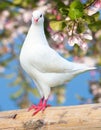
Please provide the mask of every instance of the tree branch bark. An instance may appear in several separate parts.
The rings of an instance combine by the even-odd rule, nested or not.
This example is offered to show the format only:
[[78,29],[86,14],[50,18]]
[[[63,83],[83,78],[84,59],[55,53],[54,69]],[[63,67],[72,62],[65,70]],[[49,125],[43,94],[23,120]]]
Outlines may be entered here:
[[101,102],[100,104],[96,104],[82,105],[77,106],[61,107],[50,107],[45,110],[44,113],[41,112],[34,116],[32,116],[33,112],[33,110],[29,112],[28,113],[26,109],[21,110],[17,110],[4,112],[0,112],[0,130],[91,130],[101,130]]

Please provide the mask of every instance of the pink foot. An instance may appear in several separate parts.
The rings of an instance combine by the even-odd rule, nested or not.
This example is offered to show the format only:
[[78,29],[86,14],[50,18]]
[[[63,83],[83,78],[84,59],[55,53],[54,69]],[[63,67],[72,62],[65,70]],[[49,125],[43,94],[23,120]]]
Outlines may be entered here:
[[29,107],[28,111],[32,110],[33,109],[36,111],[32,114],[35,115],[39,112],[42,111],[43,112],[47,107],[51,107],[49,106],[51,105],[47,104],[48,99],[46,100],[43,98],[45,97],[41,98],[41,99],[38,105],[34,105],[34,104],[30,107]]
[[43,104],[40,105],[33,114],[34,115],[35,115],[39,112],[42,111],[43,112],[46,108],[50,106],[51,105],[47,105],[47,100],[45,100],[44,99]]
[[43,103],[44,98],[45,97],[41,98],[39,103],[37,104],[39,105],[35,105],[33,104],[29,107],[28,111],[33,110],[31,109],[35,109],[35,110],[39,108]]
[[32,104],[28,109],[28,111],[33,110],[31,109],[36,109],[37,107],[37,105]]

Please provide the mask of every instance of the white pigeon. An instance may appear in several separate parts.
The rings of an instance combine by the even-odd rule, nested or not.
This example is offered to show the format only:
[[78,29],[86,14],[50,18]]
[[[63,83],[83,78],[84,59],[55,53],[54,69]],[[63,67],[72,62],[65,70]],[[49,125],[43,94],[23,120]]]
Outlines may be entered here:
[[34,103],[28,110],[35,109],[34,115],[40,111],[42,110],[43,112],[48,105],[47,106],[47,101],[49,97],[50,93],[50,88],[56,86],[57,86],[69,81],[77,75],[83,72],[95,69],[95,67],[89,67],[84,64],[76,63],[71,62],[67,60],[62,57],[54,50],[49,46],[48,42],[44,33],[44,17],[42,12],[38,10],[37,10],[32,13],[32,23],[29,30],[23,45],[21,50],[20,57],[20,62],[22,67],[29,75],[32,78],[36,85],[38,89],[41,96],[41,99],[38,105],[34,105]]

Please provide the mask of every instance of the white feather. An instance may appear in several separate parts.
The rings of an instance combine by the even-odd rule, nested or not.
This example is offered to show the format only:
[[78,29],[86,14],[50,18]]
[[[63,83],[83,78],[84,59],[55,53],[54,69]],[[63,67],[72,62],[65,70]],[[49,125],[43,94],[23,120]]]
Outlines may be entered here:
[[78,74],[90,70],[95,69],[95,67],[89,67],[83,64],[75,63],[68,61],[62,57],[54,50],[49,46],[44,33],[44,26],[43,28],[44,17],[40,18],[41,13],[40,11],[36,11],[34,12],[33,13],[33,18],[39,18],[39,19],[38,23],[34,23],[32,18],[32,23],[27,35],[27,36],[24,42],[22,49],[21,48],[20,61],[21,65],[25,71],[29,74],[32,79],[33,79],[37,86],[41,96],[44,96],[46,100],[47,99],[50,93],[50,87],[52,87],[57,86],[69,81],[70,80]]

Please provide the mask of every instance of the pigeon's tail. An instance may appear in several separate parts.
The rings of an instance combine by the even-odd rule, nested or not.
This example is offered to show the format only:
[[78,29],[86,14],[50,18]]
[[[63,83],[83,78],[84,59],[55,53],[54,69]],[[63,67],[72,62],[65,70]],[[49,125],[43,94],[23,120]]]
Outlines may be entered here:
[[76,63],[75,66],[74,71],[74,75],[75,75],[88,71],[92,70],[96,70],[98,68],[94,67],[91,67],[84,64],[82,64]]
[[85,71],[81,71],[81,73],[83,72],[90,71],[98,69],[95,67],[87,67],[83,70]]
[[87,71],[94,70],[98,69],[95,67],[88,67]]

